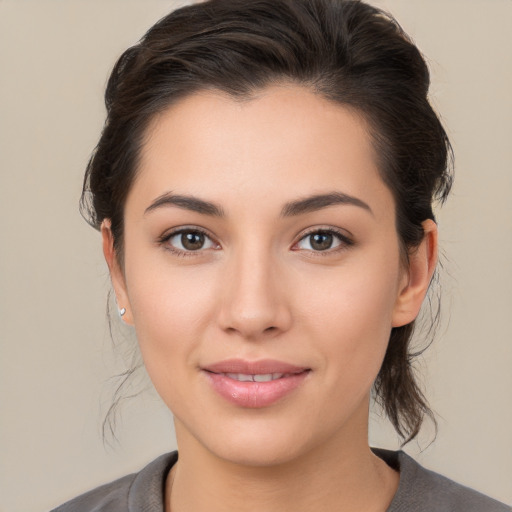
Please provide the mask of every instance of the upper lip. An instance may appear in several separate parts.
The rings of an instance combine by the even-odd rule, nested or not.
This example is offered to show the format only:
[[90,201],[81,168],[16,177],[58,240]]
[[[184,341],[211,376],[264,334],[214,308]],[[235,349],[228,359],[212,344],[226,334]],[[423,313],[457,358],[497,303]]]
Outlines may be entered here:
[[250,361],[239,359],[228,359],[203,366],[202,369],[206,371],[219,374],[222,373],[230,373],[254,375],[280,373],[287,374],[300,373],[310,369],[303,366],[298,366],[288,363],[276,360],[267,359],[263,360]]

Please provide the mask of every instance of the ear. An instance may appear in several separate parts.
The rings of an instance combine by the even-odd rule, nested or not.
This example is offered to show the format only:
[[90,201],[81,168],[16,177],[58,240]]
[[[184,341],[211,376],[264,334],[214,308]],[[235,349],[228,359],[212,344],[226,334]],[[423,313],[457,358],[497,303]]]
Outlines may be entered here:
[[436,223],[430,219],[423,222],[424,237],[421,243],[409,256],[409,261],[408,268],[405,269],[404,276],[393,312],[392,327],[399,327],[407,324],[411,322],[417,317],[426,294],[437,263],[438,239],[438,232]]
[[123,271],[119,264],[119,262],[114,247],[114,240],[111,229],[111,223],[109,219],[105,219],[101,225],[101,231],[103,246],[103,251],[106,262],[109,268],[111,280],[113,286],[117,304],[119,309],[124,309],[126,310],[122,317],[123,321],[128,324],[133,325],[133,319],[129,302],[127,290]]

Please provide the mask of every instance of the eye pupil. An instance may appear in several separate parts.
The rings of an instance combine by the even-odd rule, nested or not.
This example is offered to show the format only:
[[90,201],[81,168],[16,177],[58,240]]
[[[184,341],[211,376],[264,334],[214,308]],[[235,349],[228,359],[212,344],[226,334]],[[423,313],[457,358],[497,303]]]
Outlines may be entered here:
[[310,239],[311,247],[316,250],[321,251],[331,248],[333,241],[333,234],[319,232],[312,235]]
[[205,241],[205,237],[202,233],[194,232],[189,232],[185,233],[182,233],[181,238],[181,242],[183,247],[187,250],[192,250],[190,251],[201,249],[203,246]]

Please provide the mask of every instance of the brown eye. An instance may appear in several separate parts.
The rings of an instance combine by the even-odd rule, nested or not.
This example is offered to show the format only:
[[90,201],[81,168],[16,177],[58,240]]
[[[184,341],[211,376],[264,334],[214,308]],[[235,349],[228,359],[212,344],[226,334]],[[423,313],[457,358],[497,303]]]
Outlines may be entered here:
[[323,252],[352,245],[354,243],[349,238],[333,230],[316,230],[318,231],[311,232],[305,236],[298,242],[297,247],[302,250],[317,252]]
[[197,252],[201,250],[213,248],[215,245],[211,239],[204,233],[197,230],[187,229],[172,233],[171,235],[167,237],[167,243],[175,250],[179,252]]
[[319,232],[308,236],[310,237],[310,244],[313,250],[321,251],[326,250],[331,248],[333,243],[333,234],[323,232]]
[[192,251],[200,249],[204,246],[205,237],[202,233],[192,232],[186,233],[181,233],[181,243],[183,247],[187,250],[191,250]]

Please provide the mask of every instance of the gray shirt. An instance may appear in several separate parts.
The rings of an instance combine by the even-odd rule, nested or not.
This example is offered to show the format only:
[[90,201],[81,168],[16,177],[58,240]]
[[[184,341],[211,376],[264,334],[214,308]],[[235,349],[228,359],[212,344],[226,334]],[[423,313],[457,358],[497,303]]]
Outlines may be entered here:
[[[424,468],[402,451],[396,452],[378,449],[372,450],[391,467],[400,472],[400,480],[398,489],[387,512],[512,512],[512,508]],[[51,512],[164,512],[164,493],[166,476],[179,457],[176,451],[156,459],[138,473],[126,476],[120,479],[92,490],[56,508]]]

